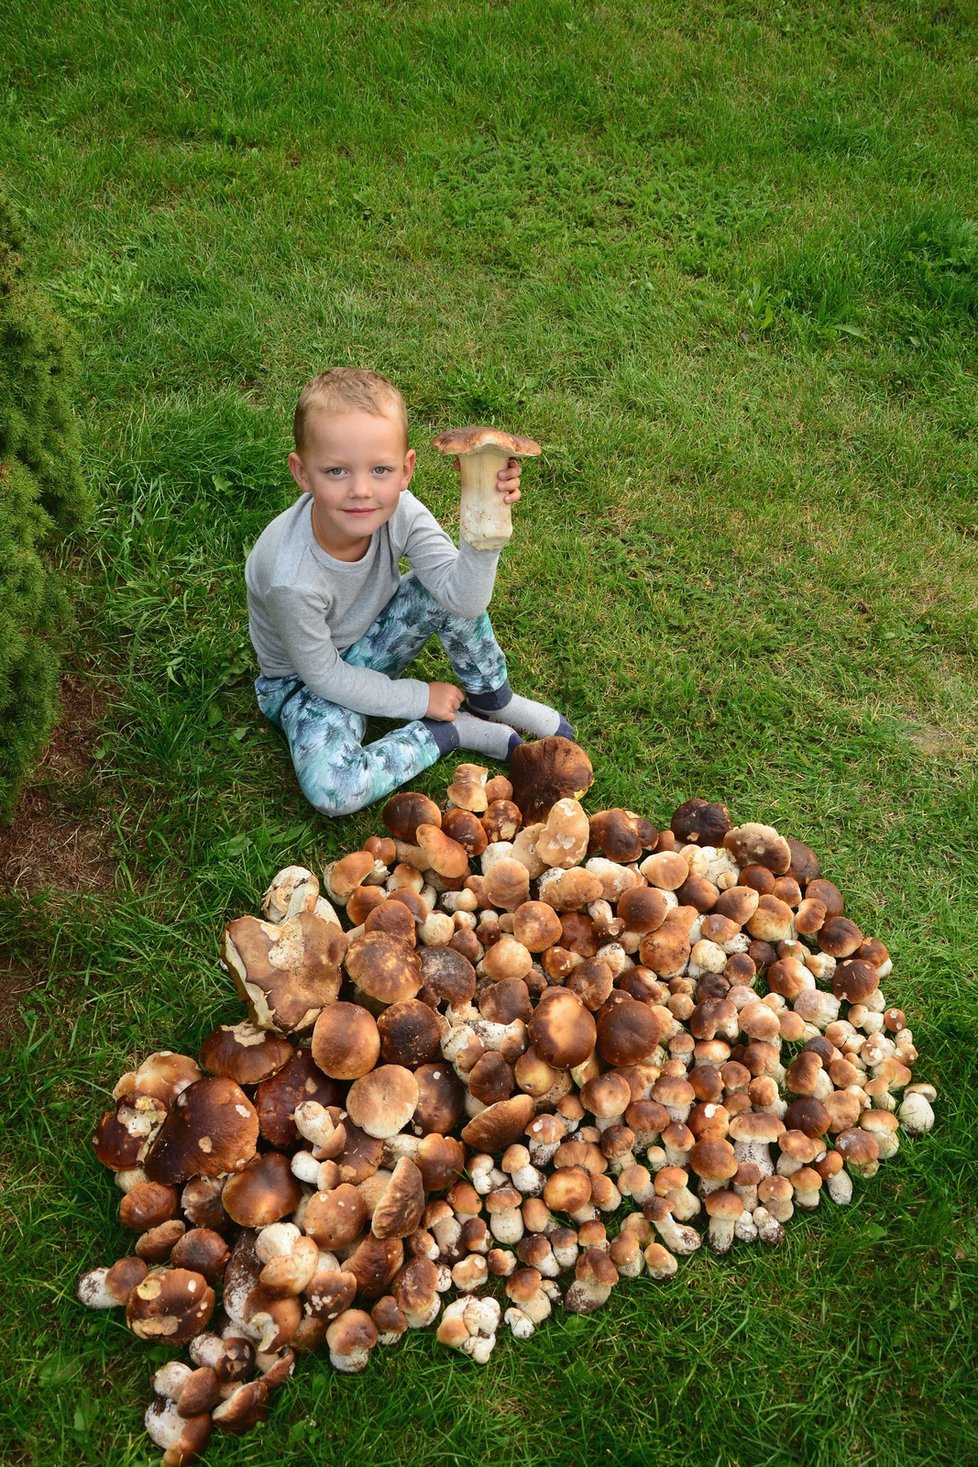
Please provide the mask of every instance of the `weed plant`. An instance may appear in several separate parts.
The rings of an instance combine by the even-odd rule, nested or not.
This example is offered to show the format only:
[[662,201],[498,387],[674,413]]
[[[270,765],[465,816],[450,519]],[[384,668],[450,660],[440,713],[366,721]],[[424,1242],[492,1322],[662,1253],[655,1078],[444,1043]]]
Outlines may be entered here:
[[[77,559],[87,584],[76,659],[107,700],[90,778],[58,796],[64,816],[101,832],[116,864],[111,890],[66,891],[34,878],[0,897],[2,932],[12,958],[37,976],[3,1060],[7,1386],[0,1409],[0,1460],[12,1464],[144,1464],[156,1458],[140,1425],[154,1359],[113,1315],[85,1313],[73,1298],[78,1273],[127,1252],[112,1184],[87,1145],[116,1077],[153,1048],[196,1049],[212,1026],[242,1013],[216,958],[222,922],[256,905],[277,866],[299,860],[317,869],[379,828],[378,810],[327,823],[304,806],[279,739],[256,718],[243,592],[242,558],[266,521],[290,501],[287,428],[298,387],[328,363],[368,364],[395,378],[411,406],[419,494],[451,525],[457,486],[428,441],[446,426],[488,419],[540,439],[493,603],[514,686],[564,708],[597,768],[588,808],[624,804],[661,822],[691,794],[726,800],[736,820],[761,819],[813,844],[860,926],[883,937],[895,958],[886,996],[907,1010],[921,1055],[918,1075],[939,1085],[938,1126],[857,1186],[853,1204],[792,1221],[783,1248],[691,1258],[671,1285],[626,1281],[594,1319],[557,1318],[524,1345],[504,1338],[482,1371],[415,1334],[350,1380],[307,1358],[259,1431],[208,1446],[207,1464],[554,1464],[611,1459],[628,1467],[938,1467],[978,1460],[975,1342],[976,784],[978,197],[974,167],[974,8],[962,3],[724,3],[420,0],[330,6],[37,0],[4,20],[0,125],[9,188],[32,233],[36,271],[81,343],[85,464],[101,513]],[[418,784],[438,796],[450,770],[436,765]]]

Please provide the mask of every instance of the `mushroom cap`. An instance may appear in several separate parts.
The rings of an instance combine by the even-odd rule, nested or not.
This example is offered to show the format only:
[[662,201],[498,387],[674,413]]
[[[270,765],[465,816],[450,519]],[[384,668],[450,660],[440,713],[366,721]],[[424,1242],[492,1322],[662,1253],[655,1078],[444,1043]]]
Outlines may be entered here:
[[731,829],[723,836],[723,847],[728,851],[739,866],[762,865],[777,876],[786,873],[791,865],[791,850],[787,840],[773,827],[751,822]]
[[152,1270],[130,1291],[126,1305],[126,1324],[140,1338],[171,1344],[186,1344],[204,1329],[209,1321],[216,1302],[214,1291],[200,1273],[180,1268]]
[[326,1075],[337,1080],[354,1080],[368,1073],[376,1063],[381,1051],[381,1039],[377,1023],[372,1014],[360,1004],[337,1002],[323,1009],[316,1021],[312,1036],[311,1053],[316,1066]]
[[313,1100],[326,1107],[339,1105],[343,1097],[343,1089],[337,1081],[326,1076],[317,1065],[308,1046],[297,1047],[283,1067],[257,1087],[254,1100],[259,1119],[261,1136],[274,1148],[283,1151],[291,1149],[298,1141],[298,1133],[294,1119],[295,1108],[304,1101]]
[[418,956],[424,989],[439,1003],[443,1002],[455,1006],[461,1006],[474,997],[478,985],[475,967],[464,955],[451,946],[420,949]]
[[463,847],[470,858],[479,858],[485,851],[489,838],[486,828],[479,816],[471,810],[454,805],[443,814],[441,827],[446,835]]
[[188,1269],[201,1274],[213,1285],[222,1277],[230,1256],[230,1251],[224,1238],[214,1229],[206,1227],[195,1227],[185,1232],[176,1242],[170,1255],[170,1261],[173,1266]]
[[248,1009],[251,1020],[257,1027],[287,1033],[310,1029],[322,1008],[336,999],[341,981],[340,963],[346,951],[348,939],[336,922],[329,921],[304,909],[278,926],[250,916],[239,917],[226,926],[222,943],[222,956]]
[[329,1252],[347,1247],[359,1237],[367,1220],[367,1205],[357,1187],[349,1183],[341,1183],[332,1189],[318,1191],[309,1198],[303,1214],[303,1226],[307,1234],[314,1239],[320,1248]]
[[624,995],[621,1000],[600,1012],[596,1027],[596,1040],[598,1053],[604,1062],[613,1066],[642,1064],[649,1059],[672,1026],[672,1016],[666,1009],[645,1003]]
[[530,1040],[539,1055],[548,1063],[559,1069],[571,1068],[584,1062],[594,1049],[597,1036],[597,1030],[594,1018],[576,995],[566,989],[555,987],[547,990],[538,1003],[528,1026]]
[[254,1158],[240,1171],[226,1182],[222,1195],[222,1204],[231,1220],[245,1227],[264,1227],[292,1213],[302,1197],[302,1188],[291,1172],[289,1157],[277,1152],[269,1152]]
[[590,817],[588,850],[592,853],[600,852],[613,862],[627,863],[639,860],[644,850],[652,850],[658,837],[657,829],[647,820],[633,812],[619,807],[614,807],[596,813]]
[[489,448],[497,448],[508,455],[517,457],[536,456],[542,452],[541,447],[535,440],[521,435],[515,435],[487,425],[470,425],[445,431],[433,440],[433,446],[438,452],[460,457]]
[[502,1152],[508,1146],[519,1140],[535,1114],[535,1104],[532,1095],[518,1094],[489,1106],[468,1122],[461,1132],[462,1140],[474,1151],[495,1155]]
[[668,902],[662,890],[653,886],[637,886],[623,892],[617,903],[617,915],[625,922],[627,930],[643,934],[653,931],[663,923],[669,910]]
[[325,884],[330,897],[344,906],[357,888],[363,884],[373,871],[375,866],[375,857],[364,849],[351,853],[332,863],[325,872]]
[[344,1268],[355,1276],[357,1283],[357,1293],[366,1299],[378,1299],[385,1293],[404,1262],[404,1246],[402,1240],[395,1238],[379,1239],[369,1232],[344,1263]]
[[571,797],[562,797],[553,804],[547,813],[543,829],[536,838],[536,854],[550,867],[567,868],[579,864],[587,852],[590,828],[587,815],[579,801]]
[[455,1128],[464,1110],[465,1087],[448,1062],[432,1062],[418,1067],[414,1072],[419,1094],[418,1102],[408,1127],[416,1135],[426,1136],[433,1133],[445,1136]]
[[418,1103],[420,1093],[417,1081],[410,1070],[400,1065],[387,1064],[379,1066],[353,1082],[347,1096],[347,1110],[352,1121],[370,1137],[386,1139],[400,1132],[410,1121]]
[[806,884],[820,877],[820,867],[817,855],[809,845],[796,839],[787,837],[791,856],[791,861],[787,874],[795,879],[804,891]]
[[243,1090],[226,1076],[201,1079],[179,1093],[146,1156],[144,1164],[148,1179],[174,1185],[195,1177],[215,1177],[227,1172],[239,1171],[255,1154],[259,1132],[258,1114]]
[[[877,968],[871,963],[859,958],[849,958],[838,963],[832,977],[832,992],[836,998],[845,999],[853,1004],[865,1002],[879,987],[879,974]],[[834,919],[840,921],[846,919]]]
[[567,795],[578,799],[593,783],[593,769],[586,752],[575,743],[559,735],[553,735],[542,739],[522,743],[514,750],[510,764],[510,776],[513,786],[513,798],[527,824],[542,820],[553,805]]
[[416,828],[415,837],[416,843],[424,852],[428,866],[442,876],[452,880],[469,874],[469,855],[464,847],[444,833],[438,825],[422,822]]
[[676,809],[669,824],[673,833],[684,845],[693,843],[705,846],[720,846],[731,824],[727,808],[722,803],[710,802],[700,798],[693,798]]
[[400,1065],[412,1070],[427,1062],[434,1060],[440,1053],[440,1042],[443,1025],[431,1007],[417,999],[409,999],[391,1005],[384,1009],[376,1023],[380,1039],[380,1056],[385,1063]]
[[235,1025],[219,1025],[205,1040],[200,1051],[200,1062],[203,1068],[215,1075],[227,1076],[240,1085],[255,1085],[268,1078],[282,1068],[294,1052],[293,1046],[282,1035],[258,1028],[246,1020]]
[[415,1231],[420,1224],[425,1207],[425,1190],[423,1176],[418,1166],[407,1157],[402,1157],[397,1163],[384,1191],[373,1213],[370,1229],[377,1238],[405,1238]]
[[413,791],[401,791],[394,794],[384,807],[382,814],[383,822],[395,839],[413,845],[418,825],[423,823],[438,826],[441,822],[441,813],[434,801],[422,793]]
[[358,988],[369,997],[384,1005],[415,997],[422,984],[422,969],[420,960],[415,951],[403,941],[384,932],[370,932],[357,937],[350,944],[344,964],[347,974]]
[[446,789],[446,793],[453,806],[471,813],[482,813],[487,809],[489,801],[486,792],[488,768],[471,763],[461,763],[456,766],[452,781]]
[[116,1100],[128,1092],[151,1096],[169,1107],[184,1088],[204,1077],[196,1062],[187,1056],[166,1050],[150,1054],[134,1071],[123,1075],[113,1089],[112,1098]]

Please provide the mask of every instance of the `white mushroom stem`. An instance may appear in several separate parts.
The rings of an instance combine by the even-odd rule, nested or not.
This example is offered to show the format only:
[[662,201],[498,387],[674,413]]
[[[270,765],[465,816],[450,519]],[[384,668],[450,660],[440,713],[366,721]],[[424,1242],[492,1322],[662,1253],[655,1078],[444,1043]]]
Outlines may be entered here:
[[785,1234],[782,1226],[763,1205],[759,1205],[753,1209],[752,1216],[757,1235],[761,1241],[770,1246],[778,1246],[783,1241]]

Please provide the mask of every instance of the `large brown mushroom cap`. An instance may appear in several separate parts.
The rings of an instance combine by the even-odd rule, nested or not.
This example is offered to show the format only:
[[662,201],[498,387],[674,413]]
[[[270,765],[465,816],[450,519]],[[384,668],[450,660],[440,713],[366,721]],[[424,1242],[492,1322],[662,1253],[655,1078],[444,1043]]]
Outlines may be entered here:
[[616,807],[594,813],[589,819],[589,852],[601,852],[610,860],[617,863],[627,863],[640,860],[644,850],[651,850],[657,841],[658,832],[650,822],[632,811]]
[[255,1102],[262,1136],[273,1148],[286,1151],[297,1143],[298,1133],[293,1117],[296,1107],[304,1101],[312,1100],[326,1107],[339,1105],[343,1097],[343,1087],[335,1080],[327,1077],[314,1062],[310,1049],[304,1046],[296,1049],[283,1067],[257,1087]]
[[547,990],[538,1003],[528,1026],[528,1032],[534,1048],[547,1063],[559,1069],[571,1068],[584,1062],[594,1049],[597,1033],[594,1017],[575,994],[566,988],[555,987]]
[[513,786],[513,798],[527,824],[542,820],[557,801],[565,797],[579,798],[593,783],[593,769],[586,752],[575,743],[559,735],[553,735],[542,739],[523,743],[514,750],[511,760],[510,773]]
[[301,911],[281,925],[269,924],[249,915],[228,923],[222,943],[222,956],[248,1009],[252,1022],[260,1028],[289,1033],[311,1028],[323,1007],[335,1001],[341,982],[340,964],[347,947],[347,937],[336,923],[325,920],[312,912]]
[[349,977],[364,994],[383,1005],[414,998],[422,984],[422,969],[418,954],[403,941],[384,932],[370,932],[355,938],[346,955],[345,968]]
[[126,1323],[131,1330],[141,1338],[175,1345],[187,1343],[203,1330],[209,1321],[215,1305],[215,1293],[202,1275],[189,1269],[155,1269],[130,1291],[126,1307]]
[[538,456],[542,451],[541,447],[536,441],[526,436],[513,434],[487,425],[470,425],[445,431],[433,440],[433,447],[442,454],[463,457],[468,454],[478,452],[487,447],[498,448],[510,457]]
[[227,1181],[222,1194],[222,1204],[231,1219],[244,1227],[262,1228],[291,1214],[301,1199],[302,1189],[290,1169],[289,1158],[278,1152],[271,1152],[253,1158],[244,1169]]
[[258,1114],[243,1090],[233,1081],[225,1077],[203,1078],[181,1092],[172,1106],[145,1159],[144,1166],[149,1179],[174,1185],[195,1177],[214,1177],[243,1168],[255,1154],[259,1131]]
[[382,810],[382,818],[387,828],[396,840],[412,845],[416,843],[415,838],[418,825],[422,823],[437,826],[441,825],[441,813],[434,801],[420,792],[400,791],[392,796]]
[[371,1222],[371,1230],[377,1238],[405,1238],[415,1231],[420,1224],[425,1206],[425,1188],[422,1174],[418,1166],[407,1157],[402,1157],[398,1162],[382,1195],[374,1210]]
[[683,844],[695,843],[705,846],[720,846],[731,826],[727,807],[721,803],[709,802],[700,798],[694,798],[677,808],[672,817],[670,829]]
[[535,1106],[533,1098],[525,1094],[519,1094],[488,1106],[462,1129],[462,1140],[474,1151],[495,1154],[500,1153],[508,1146],[519,1140],[534,1114]]
[[765,867],[776,875],[786,874],[791,864],[791,850],[787,840],[772,827],[752,822],[729,830],[723,837],[723,845],[740,867],[755,863]]
[[324,1009],[318,1017],[313,1031],[311,1051],[314,1062],[324,1074],[336,1080],[353,1080],[367,1073],[372,1069],[380,1054],[380,1036],[376,1021],[371,1013],[360,1005],[346,1002],[337,1002]]
[[352,1121],[372,1138],[386,1139],[399,1133],[412,1118],[420,1096],[418,1084],[412,1072],[403,1066],[389,1064],[380,1066],[353,1082],[347,1095],[347,1110]]
[[219,1025],[203,1043],[200,1054],[201,1066],[212,1074],[232,1078],[238,1085],[255,1085],[268,1078],[282,1068],[294,1052],[293,1046],[281,1034],[259,1028],[247,1021],[232,1025]]

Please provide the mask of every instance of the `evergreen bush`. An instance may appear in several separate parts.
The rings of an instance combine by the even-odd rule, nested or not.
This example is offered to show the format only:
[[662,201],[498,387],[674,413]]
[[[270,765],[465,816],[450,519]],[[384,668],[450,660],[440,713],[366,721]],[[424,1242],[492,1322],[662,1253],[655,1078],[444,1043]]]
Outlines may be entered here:
[[0,822],[10,821],[18,794],[57,722],[58,662],[72,615],[67,585],[56,563],[65,538],[87,526],[92,502],[82,477],[79,437],[69,398],[74,368],[60,322],[24,265],[25,234],[9,200],[0,186],[0,534]]

